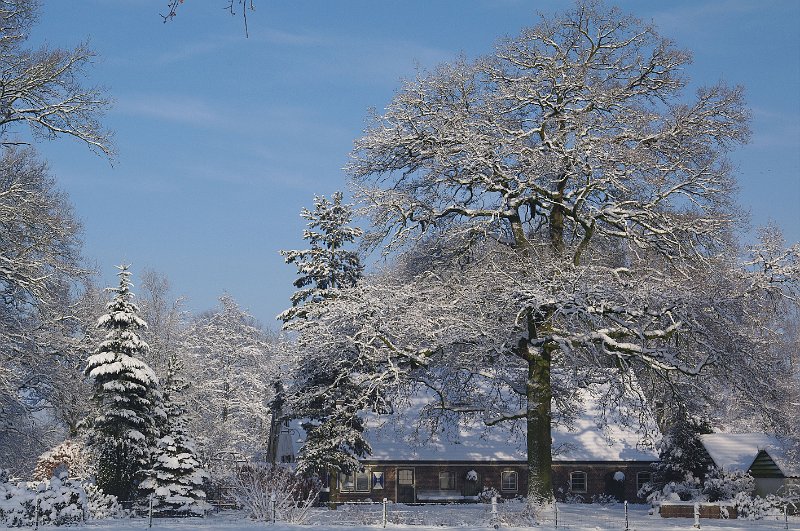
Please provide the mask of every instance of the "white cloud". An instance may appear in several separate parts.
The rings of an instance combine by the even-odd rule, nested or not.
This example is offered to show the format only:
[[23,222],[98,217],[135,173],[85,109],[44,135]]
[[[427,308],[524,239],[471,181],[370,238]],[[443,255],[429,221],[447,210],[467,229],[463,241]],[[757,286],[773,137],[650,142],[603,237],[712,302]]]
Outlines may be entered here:
[[155,118],[160,120],[204,127],[223,127],[228,128],[234,126],[234,121],[230,119],[228,115],[221,110],[202,100],[177,96],[153,95],[137,95],[133,96],[119,96],[113,111],[125,114]]

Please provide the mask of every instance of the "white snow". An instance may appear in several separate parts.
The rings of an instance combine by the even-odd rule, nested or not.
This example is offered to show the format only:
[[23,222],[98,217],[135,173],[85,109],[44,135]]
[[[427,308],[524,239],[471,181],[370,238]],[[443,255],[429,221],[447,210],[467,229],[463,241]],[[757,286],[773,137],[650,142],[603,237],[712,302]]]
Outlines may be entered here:
[[726,471],[747,471],[761,450],[765,450],[787,477],[800,477],[800,464],[790,462],[786,457],[788,442],[782,440],[777,436],[760,433],[746,433],[742,434],[724,433],[714,433],[700,436],[702,442],[715,464]]
[[[424,406],[432,399],[426,396],[418,396],[410,399],[408,408],[397,415],[370,417],[367,423],[368,428],[367,437],[374,451],[367,459],[383,461],[406,460],[433,461],[452,460],[475,461],[524,461],[526,457],[525,431],[524,420],[488,427],[479,420],[431,434],[423,430],[417,431],[415,421]],[[645,444],[641,433],[618,418],[615,412],[606,412],[610,417],[606,426],[599,426],[598,422],[603,418],[602,407],[598,399],[604,389],[598,389],[594,392],[587,390],[580,391],[585,410],[568,426],[558,426],[553,429],[553,461],[656,461],[659,455],[654,448]]]
[[[311,525],[256,522],[247,520],[241,513],[225,512],[204,518],[174,519],[154,519],[152,531],[180,530],[241,531],[267,530],[272,531],[372,531],[381,530],[381,503],[362,506],[343,506],[334,511],[319,509],[312,516]],[[478,503],[466,505],[435,505],[411,507],[400,504],[388,504],[390,522],[386,529],[413,531],[444,531],[474,529],[491,529],[491,505]],[[502,528],[537,531],[553,531],[562,529],[604,531],[618,531],[625,528],[624,507],[620,505],[558,504],[558,528],[551,514],[544,515],[540,526],[526,526],[517,516],[523,504],[507,503],[497,506]],[[681,518],[664,519],[657,515],[649,515],[649,506],[629,505],[629,528],[641,531],[674,531],[692,529],[693,519]],[[754,521],[742,520],[712,520],[702,519],[701,528],[707,530],[741,531],[754,530],[784,530],[783,519]],[[87,522],[82,528],[88,531],[138,531],[148,528],[148,521],[143,518],[120,520],[95,520]],[[800,517],[788,517],[789,529],[800,529]],[[391,519],[398,517],[410,523],[393,523]]]
[[[397,405],[393,415],[369,415],[366,419],[366,437],[374,451],[364,459],[370,461],[472,461],[477,462],[526,461],[525,420],[519,420],[488,427],[477,417],[471,422],[446,422],[432,433],[424,427],[418,428],[418,420],[424,408],[434,400],[430,395],[419,394],[408,399],[403,406]],[[596,385],[591,389],[580,390],[579,394],[583,405],[583,411],[567,426],[561,425],[553,428],[553,458],[554,462],[584,461],[656,461],[659,454],[651,442],[643,437],[642,431],[628,415],[614,409],[604,412],[600,399],[607,390],[607,385]],[[306,436],[297,421],[292,424],[293,440],[297,442],[294,454]],[[645,427],[649,433],[656,433],[655,419],[649,418]],[[600,424],[605,417],[606,424]]]

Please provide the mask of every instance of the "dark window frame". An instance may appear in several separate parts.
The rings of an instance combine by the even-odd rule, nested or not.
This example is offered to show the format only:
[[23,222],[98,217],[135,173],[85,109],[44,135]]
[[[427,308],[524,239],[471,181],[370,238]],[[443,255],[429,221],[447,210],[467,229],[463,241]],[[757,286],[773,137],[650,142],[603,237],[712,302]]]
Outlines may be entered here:
[[[579,493],[586,493],[588,490],[588,476],[586,472],[579,470],[571,471],[569,476],[570,486],[570,492]],[[579,488],[576,488],[576,483],[578,484]],[[582,488],[580,485],[582,482]]]
[[[443,491],[448,490],[456,490],[456,482],[455,471],[445,470],[443,471],[439,471],[439,490]],[[446,480],[447,485],[443,485],[443,479]]]

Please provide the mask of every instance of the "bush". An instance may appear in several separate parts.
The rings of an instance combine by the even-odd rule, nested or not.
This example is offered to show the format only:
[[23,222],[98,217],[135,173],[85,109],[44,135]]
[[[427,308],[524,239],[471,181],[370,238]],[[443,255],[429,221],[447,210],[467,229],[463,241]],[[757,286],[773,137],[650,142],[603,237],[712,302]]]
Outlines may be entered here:
[[716,502],[722,500],[732,500],[738,493],[752,494],[755,488],[755,480],[750,474],[744,471],[724,472],[718,468],[714,468],[707,477],[703,485],[702,494],[711,502]]
[[38,481],[47,480],[52,477],[60,475],[60,471],[66,468],[70,478],[88,479],[94,472],[88,460],[83,443],[77,440],[67,439],[39,457],[33,473],[33,480]]
[[680,482],[669,482],[660,489],[653,492],[647,497],[648,502],[653,503],[661,501],[670,501],[674,502],[681,501],[691,501],[700,499],[702,489],[698,479],[690,478]]
[[478,501],[482,503],[491,503],[493,497],[496,497],[498,503],[502,503],[504,500],[501,494],[496,488],[492,487],[485,487],[478,495]]
[[93,483],[87,482],[83,485],[86,492],[88,516],[92,519],[97,519],[118,518],[123,516],[124,512],[117,499],[114,495],[107,494]]
[[298,477],[293,471],[285,467],[263,463],[261,464],[249,464],[242,467],[232,481],[234,496],[238,504],[249,513],[250,518],[260,521],[270,521],[273,517],[273,497],[276,520],[302,524],[306,519],[310,509],[318,499],[320,484],[318,480]]
[[8,481],[0,483],[0,519],[9,527],[34,526],[37,521],[37,505],[38,507],[38,524],[48,524],[57,526],[77,523],[86,519],[87,501],[86,493],[80,481],[71,479],[64,473],[59,477],[54,477],[49,480],[40,482],[21,482],[15,483]]
[[750,520],[758,520],[768,516],[779,516],[783,514],[783,502],[780,496],[769,495],[765,498],[758,496],[751,497],[750,495],[744,492],[740,492],[732,499],[737,510],[739,518]]

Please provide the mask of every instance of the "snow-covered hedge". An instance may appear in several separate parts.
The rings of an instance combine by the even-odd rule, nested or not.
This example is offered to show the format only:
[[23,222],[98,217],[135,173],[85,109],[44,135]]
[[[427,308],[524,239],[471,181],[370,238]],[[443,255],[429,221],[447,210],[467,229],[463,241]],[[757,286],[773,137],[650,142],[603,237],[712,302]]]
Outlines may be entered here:
[[86,492],[79,481],[70,479],[65,475],[59,478],[54,477],[49,480],[38,482],[20,482],[16,483],[7,481],[0,484],[0,519],[9,527],[34,526],[37,521],[37,512],[39,524],[61,525],[77,523],[86,519],[87,503]]
[[8,527],[36,526],[37,520],[40,525],[53,525],[58,526],[78,523],[90,518],[106,518],[119,516],[121,512],[115,497],[106,495],[94,485],[87,484],[80,480],[67,477],[66,473],[48,480],[27,482],[10,479],[5,471],[0,471],[0,522]]
[[730,500],[740,494],[749,495],[753,493],[755,489],[755,480],[750,474],[744,471],[724,472],[720,469],[714,468],[708,475],[703,485],[702,493],[707,500],[711,502],[716,502],[722,500]]

